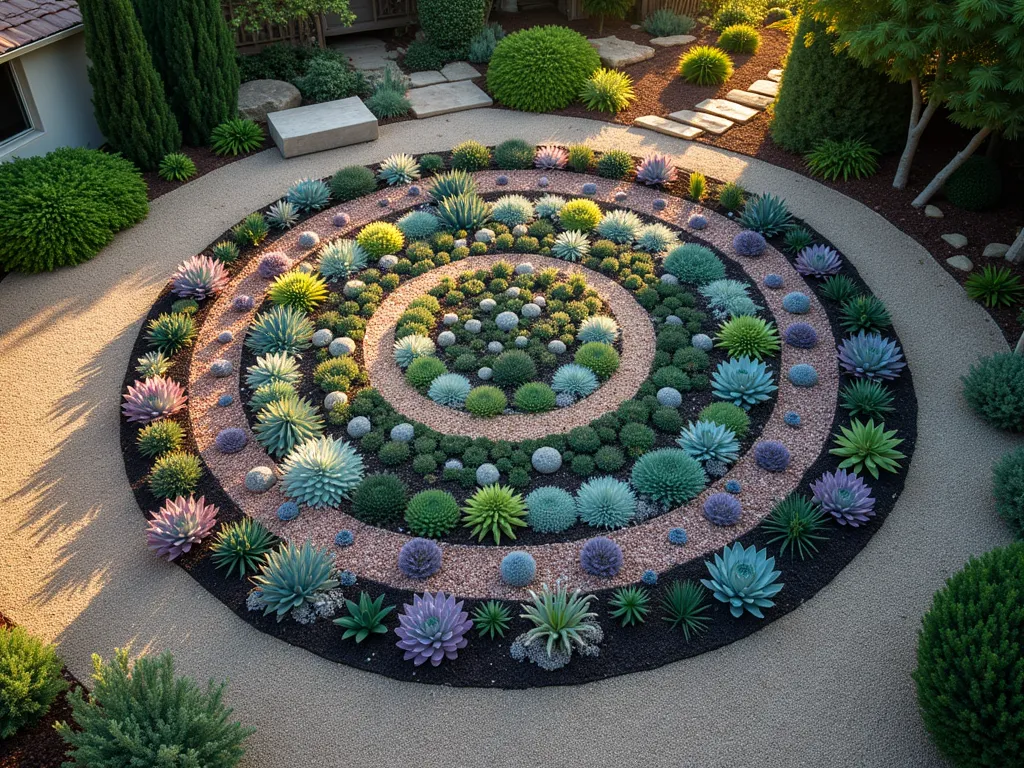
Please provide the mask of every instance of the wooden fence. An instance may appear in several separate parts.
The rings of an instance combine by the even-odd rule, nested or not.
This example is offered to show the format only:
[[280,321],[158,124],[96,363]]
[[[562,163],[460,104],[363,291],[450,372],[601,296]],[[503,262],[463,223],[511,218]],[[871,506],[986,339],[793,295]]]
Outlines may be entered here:
[[[637,0],[633,10],[634,18],[641,23],[650,13],[661,8],[667,8],[679,14],[694,18],[698,17],[702,4],[702,0]],[[565,14],[568,20],[587,18],[588,14],[584,11],[582,0],[558,0],[558,9]]]

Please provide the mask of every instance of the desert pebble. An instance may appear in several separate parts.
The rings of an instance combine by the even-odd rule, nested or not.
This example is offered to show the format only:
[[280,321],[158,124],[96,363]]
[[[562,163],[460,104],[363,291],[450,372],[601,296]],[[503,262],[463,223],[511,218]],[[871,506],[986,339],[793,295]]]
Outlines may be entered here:
[[333,340],[333,333],[328,329],[318,329],[313,335],[311,340],[314,347],[320,348],[329,346]]
[[493,375],[493,370],[489,367],[481,367],[477,373],[478,378],[483,381],[487,381],[491,379]]
[[297,504],[290,501],[288,501],[281,504],[278,508],[276,513],[279,520],[284,521],[291,521],[299,517],[299,508]]
[[225,407],[229,406],[233,404],[234,400],[233,396],[229,394],[224,394],[219,397],[217,402],[219,407]]
[[234,369],[231,361],[224,359],[216,359],[210,366],[210,371],[211,375],[217,378],[222,378],[230,376],[233,372]]
[[340,337],[331,341],[328,348],[330,354],[334,357],[339,357],[351,354],[355,351],[356,345],[354,341],[348,337]]
[[232,342],[234,337],[232,331],[228,330],[220,333],[217,337],[217,341],[222,344],[226,344]]
[[348,402],[348,398],[347,394],[341,391],[332,391],[326,395],[323,403],[325,412],[329,412],[338,406],[345,406]]
[[354,439],[358,439],[364,436],[370,432],[372,428],[370,420],[364,416],[357,416],[350,420],[346,429],[347,434]]
[[249,470],[245,477],[244,483],[247,490],[256,493],[262,493],[267,491],[276,483],[276,476],[271,468],[264,466],[260,466]]

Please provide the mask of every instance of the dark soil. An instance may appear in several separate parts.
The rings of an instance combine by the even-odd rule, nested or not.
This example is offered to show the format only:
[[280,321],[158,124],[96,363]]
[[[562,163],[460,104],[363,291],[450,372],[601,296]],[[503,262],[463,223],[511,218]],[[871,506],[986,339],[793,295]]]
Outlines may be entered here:
[[224,156],[216,155],[210,147],[197,147],[183,146],[179,151],[190,157],[196,166],[198,173],[186,182],[167,181],[161,178],[156,171],[143,172],[143,177],[148,186],[148,197],[151,201],[210,172],[236,161],[275,146],[273,141],[270,137],[264,124],[265,137],[262,146],[253,152],[234,156],[228,155]]
[[[22,729],[13,736],[5,740],[0,740],[0,768],[59,768],[64,760],[66,745],[55,729],[54,724],[62,721],[71,723],[71,709],[66,700],[65,693],[57,697],[48,713],[35,724]],[[79,681],[65,668],[61,673],[69,685],[69,690],[81,687]],[[17,625],[0,612],[0,627],[12,628]]]
[[[368,641],[365,646],[341,641],[341,629],[326,620],[305,627],[289,620],[281,622],[246,609],[245,600],[251,586],[243,580],[229,579],[215,569],[209,556],[209,539],[176,562],[241,618],[258,629],[328,659],[402,680],[454,686],[517,688],[575,684],[657,667],[732,643],[788,613],[812,597],[848,564],[881,526],[903,490],[905,471],[868,480],[876,500],[876,517],[859,528],[828,526],[828,537],[812,558],[802,562],[788,554],[776,558],[785,586],[761,621],[748,614],[734,620],[725,605],[708,597],[709,629],[688,641],[665,621],[659,603],[663,590],[675,579],[698,579],[708,576],[702,558],[691,560],[662,575],[658,585],[651,588],[651,612],[646,622],[639,627],[622,627],[608,616],[607,600],[611,590],[598,590],[595,606],[605,633],[599,658],[574,657],[568,667],[548,673],[528,662],[515,663],[507,653],[512,640],[529,627],[526,621],[516,618],[504,638],[493,641],[474,635],[457,660],[435,668],[413,667],[395,650],[391,634]],[[890,386],[897,408],[885,422],[905,441],[898,447],[907,457],[901,464],[908,465],[917,439],[917,403],[910,370],[906,369]],[[158,506],[144,483],[149,467],[134,450],[135,427],[121,420],[121,440],[127,474],[141,509],[150,511]],[[198,491],[220,507],[220,520],[227,523],[243,515],[213,478],[206,476]],[[362,581],[348,591],[352,597],[362,590],[385,595],[385,604],[411,603],[412,593],[369,581]],[[737,540],[747,546],[767,547],[778,556],[778,546],[760,525]],[[802,477],[801,489],[837,463],[825,450]],[[869,292],[850,260],[844,260],[843,272]],[[823,300],[836,335],[842,336],[834,306]],[[833,420],[833,431],[850,422],[845,412],[837,411]],[[142,332],[133,349],[132,361],[146,350]],[[124,387],[134,381],[134,369],[126,371]],[[480,601],[466,600],[466,609],[472,611]],[[519,615],[518,604],[507,604],[513,616]],[[396,625],[392,615],[389,627]]]

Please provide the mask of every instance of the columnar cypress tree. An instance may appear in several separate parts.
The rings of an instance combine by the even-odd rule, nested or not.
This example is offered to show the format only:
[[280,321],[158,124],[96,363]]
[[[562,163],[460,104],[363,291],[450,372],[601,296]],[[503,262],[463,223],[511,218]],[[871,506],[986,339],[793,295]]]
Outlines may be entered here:
[[165,154],[175,151],[180,147],[181,135],[167,102],[162,83],[153,66],[151,57],[130,0],[78,0],[83,19],[86,47],[90,62],[89,77],[93,87],[93,104],[98,125],[111,146],[144,170],[155,169]]
[[177,118],[186,143],[199,146],[209,142],[211,132],[219,123],[236,116],[239,79],[233,38],[222,13],[220,0],[136,0],[140,18],[152,52],[154,63],[164,82],[171,108]]

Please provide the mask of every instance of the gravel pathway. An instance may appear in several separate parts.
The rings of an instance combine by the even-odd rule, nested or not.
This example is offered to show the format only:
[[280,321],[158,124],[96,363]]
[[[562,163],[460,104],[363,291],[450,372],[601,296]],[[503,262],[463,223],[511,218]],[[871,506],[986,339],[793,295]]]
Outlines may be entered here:
[[[969,557],[1011,538],[993,512],[989,494],[989,465],[1014,442],[977,422],[959,396],[959,378],[977,357],[1007,348],[996,327],[919,245],[862,205],[799,175],[712,148],[589,120],[489,110],[386,126],[379,142],[285,161],[272,150],[219,170],[157,201],[148,220],[122,235],[98,258],[73,270],[31,277],[10,276],[0,284],[0,529],[0,608],[28,629],[60,642],[70,670],[88,680],[90,653],[130,644],[135,652],[172,650],[182,671],[197,677],[231,678],[227,699],[239,718],[258,727],[243,768],[306,764],[461,766],[552,765],[695,766],[818,766],[827,753],[829,766],[934,766],[940,763],[921,726],[910,679],[917,627],[935,589]],[[533,141],[589,141],[598,148],[673,152],[682,166],[778,195],[851,258],[875,292],[890,307],[914,375],[919,401],[919,439],[904,494],[885,524],[855,561],[809,603],[741,643],[660,669],[581,687],[513,692],[457,690],[402,684],[325,661],[256,632],[203,591],[186,573],[152,557],[142,544],[143,521],[124,479],[118,439],[118,390],[139,323],[180,258],[196,252],[248,212],[276,199],[289,182],[307,175],[324,175],[345,164],[374,162],[393,152],[440,151],[468,137],[494,143],[516,135]]]

